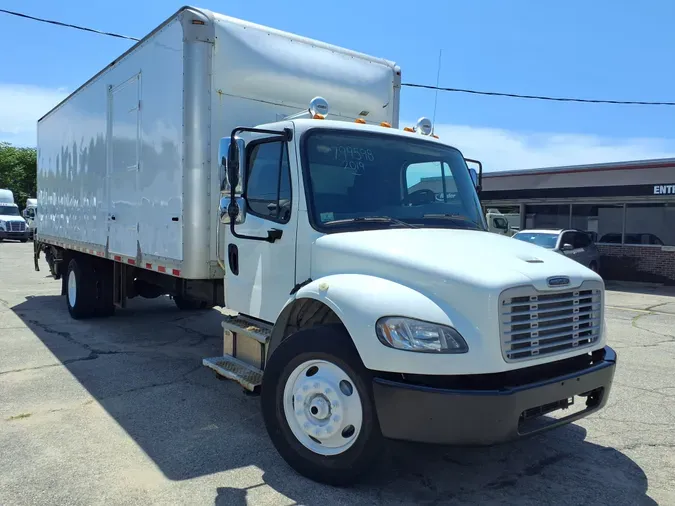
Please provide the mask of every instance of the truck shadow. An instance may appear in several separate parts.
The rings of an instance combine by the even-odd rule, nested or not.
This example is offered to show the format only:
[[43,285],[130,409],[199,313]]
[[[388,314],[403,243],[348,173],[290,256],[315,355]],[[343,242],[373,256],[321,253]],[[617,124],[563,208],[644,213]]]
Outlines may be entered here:
[[[350,488],[333,488],[317,484],[295,474],[278,455],[267,437],[257,398],[245,396],[236,384],[217,380],[212,372],[201,365],[202,358],[221,354],[221,315],[217,310],[179,313],[169,300],[138,301],[108,320],[71,321],[61,296],[35,296],[11,308],[71,374],[144,451],[168,479],[180,481],[253,466],[262,471],[262,482],[248,488],[214,487],[215,505],[245,505],[260,493],[279,495],[279,502],[288,502],[282,496],[301,504],[433,504],[456,503],[487,504],[656,504],[646,496],[648,481],[639,465],[617,450],[585,441],[586,430],[573,424],[541,436],[489,448],[450,448],[389,442],[381,465],[365,482]],[[52,375],[55,368],[43,368],[39,374]],[[251,483],[250,479],[229,482]],[[44,376],[46,386],[51,378]]]

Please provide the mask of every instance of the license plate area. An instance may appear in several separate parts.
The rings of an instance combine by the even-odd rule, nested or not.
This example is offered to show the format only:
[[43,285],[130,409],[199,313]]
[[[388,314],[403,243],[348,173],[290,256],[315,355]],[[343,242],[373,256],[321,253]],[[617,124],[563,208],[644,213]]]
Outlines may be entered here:
[[536,431],[565,419],[593,409],[599,405],[601,401],[604,388],[601,387],[594,390],[577,395],[547,403],[527,409],[520,414],[518,432],[522,435]]

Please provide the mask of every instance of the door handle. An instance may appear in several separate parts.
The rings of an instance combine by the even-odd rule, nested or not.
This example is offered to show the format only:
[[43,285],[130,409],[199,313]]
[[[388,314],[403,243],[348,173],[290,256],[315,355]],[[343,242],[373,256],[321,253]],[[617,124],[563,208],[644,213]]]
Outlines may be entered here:
[[116,218],[114,215],[109,218],[114,221],[116,220]]
[[283,231],[279,229],[272,229],[267,231],[267,239],[266,237],[267,242],[273,243],[277,240],[281,239],[282,235],[283,235]]

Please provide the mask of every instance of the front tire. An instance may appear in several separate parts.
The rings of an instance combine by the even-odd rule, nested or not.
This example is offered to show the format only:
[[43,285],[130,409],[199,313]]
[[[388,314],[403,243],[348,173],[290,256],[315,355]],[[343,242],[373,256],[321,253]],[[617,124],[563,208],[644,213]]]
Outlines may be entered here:
[[261,392],[262,413],[269,436],[280,455],[297,472],[315,481],[335,485],[347,485],[356,482],[368,473],[379,456],[383,440],[374,406],[370,373],[363,364],[347,332],[340,326],[319,326],[297,332],[281,343],[270,358],[265,368]]
[[72,318],[77,319],[84,319],[93,316],[95,311],[97,296],[95,278],[95,274],[90,262],[84,259],[73,259],[69,262],[66,281],[66,297],[68,310]]

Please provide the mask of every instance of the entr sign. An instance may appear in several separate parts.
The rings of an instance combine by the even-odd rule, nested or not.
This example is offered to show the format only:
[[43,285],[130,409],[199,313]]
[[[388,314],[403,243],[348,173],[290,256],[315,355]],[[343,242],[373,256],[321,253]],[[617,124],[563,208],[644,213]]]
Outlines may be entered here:
[[664,195],[669,194],[667,195],[675,194],[675,184],[671,184],[669,185],[654,185],[653,192],[654,195]]

